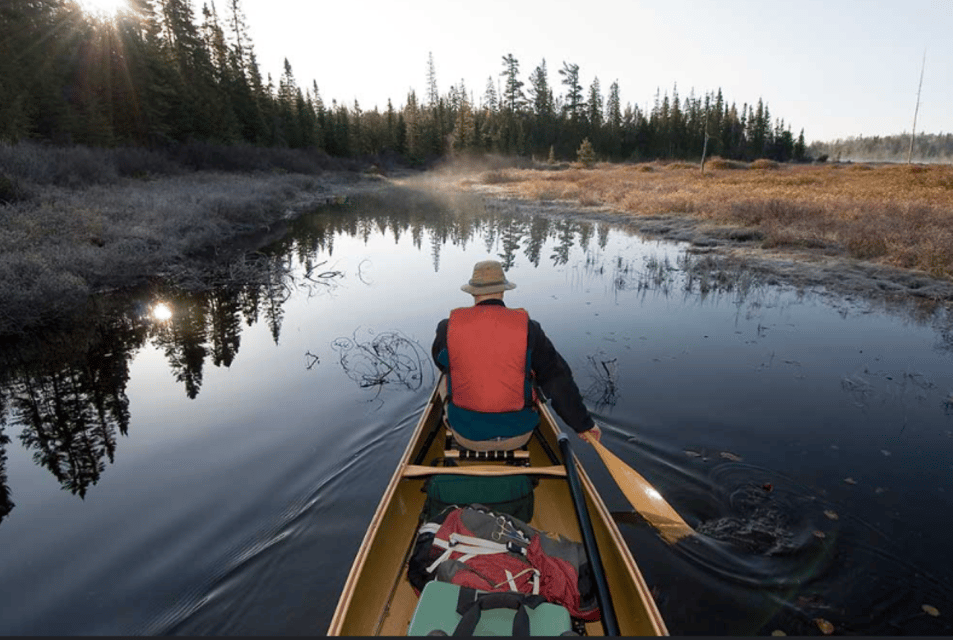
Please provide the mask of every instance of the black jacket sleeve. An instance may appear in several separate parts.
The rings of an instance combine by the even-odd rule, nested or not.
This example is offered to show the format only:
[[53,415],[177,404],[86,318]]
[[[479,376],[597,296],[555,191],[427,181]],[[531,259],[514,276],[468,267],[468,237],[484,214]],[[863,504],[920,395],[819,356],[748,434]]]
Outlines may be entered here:
[[446,373],[447,368],[438,361],[438,357],[441,351],[447,347],[447,341],[448,319],[444,319],[438,324],[434,341],[432,347],[432,359],[440,371]]
[[529,320],[528,343],[531,349],[532,368],[535,374],[537,382],[551,403],[553,409],[568,426],[580,433],[593,428],[595,424],[585,404],[568,364],[555,348],[537,321]]

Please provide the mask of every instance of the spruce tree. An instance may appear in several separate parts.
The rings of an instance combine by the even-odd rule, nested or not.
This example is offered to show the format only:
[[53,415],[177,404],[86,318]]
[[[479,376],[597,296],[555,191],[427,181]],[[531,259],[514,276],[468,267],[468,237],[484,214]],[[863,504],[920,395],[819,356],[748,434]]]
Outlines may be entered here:
[[590,87],[588,100],[586,105],[587,109],[587,117],[589,128],[589,138],[595,141],[596,145],[601,147],[601,140],[602,136],[601,132],[603,121],[603,99],[599,79],[595,77]]
[[594,149],[588,138],[584,138],[577,152],[577,160],[586,168],[590,168],[596,163],[596,158]]
[[512,115],[521,111],[525,101],[525,97],[522,90],[524,83],[518,79],[519,69],[519,63],[512,54],[508,54],[502,58],[504,70],[499,74],[506,78],[504,93],[503,98],[505,107]]
[[611,158],[615,159],[619,159],[621,155],[622,137],[622,124],[623,120],[618,79],[610,85],[609,93],[606,105],[606,126],[607,140],[605,144],[606,150]]
[[567,85],[565,104],[564,108],[570,119],[573,124],[577,124],[581,116],[583,103],[582,94],[582,88],[579,82],[579,66],[575,64],[568,64],[564,61],[563,69],[559,70],[559,74],[563,76],[562,84]]

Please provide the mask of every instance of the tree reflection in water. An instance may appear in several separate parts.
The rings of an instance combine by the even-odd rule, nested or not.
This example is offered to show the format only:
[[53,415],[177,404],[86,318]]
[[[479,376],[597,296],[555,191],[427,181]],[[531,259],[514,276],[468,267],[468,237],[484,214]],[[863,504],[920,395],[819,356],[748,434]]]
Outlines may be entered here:
[[10,441],[9,437],[5,434],[6,420],[6,409],[4,405],[4,395],[0,392],[0,524],[15,506],[12,500],[6,475],[6,446]]
[[[672,266],[668,259],[649,260],[642,270],[631,265],[631,256],[603,258],[611,225],[561,216],[524,216],[487,205],[475,198],[400,189],[353,198],[351,209],[320,210],[295,220],[286,236],[265,249],[196,276],[194,272],[172,273],[167,282],[144,292],[102,297],[84,321],[66,331],[0,345],[0,522],[14,507],[6,475],[6,447],[11,441],[7,426],[23,427],[18,439],[67,491],[83,497],[116,455],[118,435],[127,435],[130,417],[126,388],[132,356],[147,343],[160,348],[189,399],[200,393],[206,359],[216,367],[231,367],[240,349],[242,328],[264,320],[276,344],[280,340],[285,304],[292,295],[318,295],[339,286],[344,275],[331,264],[335,237],[393,236],[396,244],[409,233],[414,247],[422,252],[426,233],[434,269],[439,271],[442,248],[478,243],[512,267],[521,253],[537,269],[544,246],[550,245],[553,266],[567,265],[573,246],[587,249],[586,276],[612,278],[616,293],[632,288],[668,297],[678,281],[685,295],[708,296],[730,295],[738,302],[765,289],[762,279],[748,271],[710,257],[687,254]],[[427,350],[395,331],[344,338],[334,343],[346,374],[363,388],[376,389],[375,400],[387,384],[417,389],[434,375]],[[593,359],[592,400],[609,406],[617,399],[612,357]],[[938,333],[943,348],[953,349],[953,310],[947,310]],[[161,302],[167,306],[172,316],[162,321],[147,312]],[[913,318],[920,323],[941,323],[932,310]],[[600,251],[588,250],[594,238]],[[368,284],[358,272],[357,282]]]

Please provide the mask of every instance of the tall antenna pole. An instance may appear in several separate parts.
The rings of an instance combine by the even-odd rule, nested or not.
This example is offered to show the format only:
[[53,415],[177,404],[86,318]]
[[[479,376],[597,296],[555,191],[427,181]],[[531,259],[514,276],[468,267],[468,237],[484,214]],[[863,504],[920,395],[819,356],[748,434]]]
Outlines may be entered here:
[[918,89],[917,100],[914,117],[910,144],[908,152],[908,164],[910,164],[912,160],[912,154],[914,143],[916,124],[920,101],[920,96],[922,87],[922,83],[925,64],[925,51],[924,51],[919,84]]

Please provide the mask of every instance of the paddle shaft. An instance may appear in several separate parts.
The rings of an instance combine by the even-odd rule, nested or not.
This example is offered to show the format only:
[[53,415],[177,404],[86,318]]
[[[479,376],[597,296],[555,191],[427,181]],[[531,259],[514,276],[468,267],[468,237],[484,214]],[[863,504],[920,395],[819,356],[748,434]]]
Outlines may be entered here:
[[620,634],[611,597],[605,576],[601,555],[595,540],[595,536],[576,469],[575,458],[572,452],[568,436],[562,432],[557,438],[562,455],[573,504],[582,535],[584,548],[590,563],[601,613],[601,617],[606,635],[616,636]]

